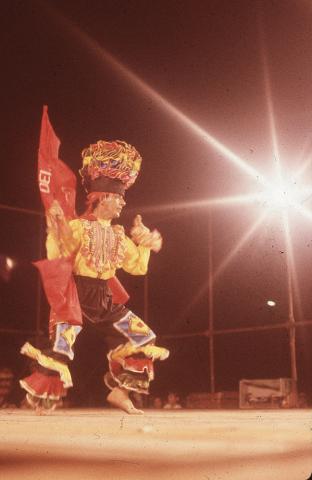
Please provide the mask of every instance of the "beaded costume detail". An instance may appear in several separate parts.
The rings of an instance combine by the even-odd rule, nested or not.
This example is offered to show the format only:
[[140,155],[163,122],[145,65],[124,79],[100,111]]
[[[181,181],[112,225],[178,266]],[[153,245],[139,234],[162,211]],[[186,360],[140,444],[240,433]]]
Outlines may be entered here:
[[125,235],[123,227],[119,225],[111,226],[105,226],[96,221],[83,220],[83,227],[84,232],[83,241],[83,246],[81,250],[82,255],[86,258],[89,266],[96,271],[99,275],[108,270],[116,269],[121,267],[125,256]]

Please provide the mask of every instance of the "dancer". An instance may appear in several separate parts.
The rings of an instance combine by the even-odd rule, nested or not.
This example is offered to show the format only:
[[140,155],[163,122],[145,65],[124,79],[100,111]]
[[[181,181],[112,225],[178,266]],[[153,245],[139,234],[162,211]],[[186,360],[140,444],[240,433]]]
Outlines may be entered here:
[[[153,378],[153,360],[168,358],[168,350],[155,346],[155,334],[144,322],[123,304],[128,297],[115,276],[116,270],[120,268],[133,275],[146,275],[151,250],[158,252],[162,245],[162,238],[158,231],[150,231],[143,223],[140,215],[136,216],[130,233],[131,238],[126,235],[123,226],[111,222],[118,219],[125,204],[125,191],[136,181],[141,165],[141,157],[134,147],[122,141],[98,141],[82,151],[83,164],[80,174],[87,193],[86,212],[82,217],[69,219],[68,206],[74,197],[67,188],[63,197],[56,193],[60,182],[57,167],[49,165],[44,174],[49,188],[44,187],[41,193],[50,195],[49,202],[44,201],[46,208],[48,231],[46,246],[48,260],[37,262],[51,308],[50,323],[50,344],[46,350],[40,350],[27,343],[22,348],[22,353],[38,361],[38,368],[32,375],[20,381],[21,385],[27,392],[27,400],[39,413],[43,408],[52,410],[73,384],[68,364],[74,357],[73,346],[76,338],[82,328],[95,329],[109,348],[108,356],[109,370],[103,378],[110,391],[106,401],[130,414],[143,412],[135,408],[129,396],[130,391],[147,394],[150,382]],[[44,110],[45,128],[49,127],[49,141],[53,132]],[[41,133],[41,161],[44,156],[42,143],[47,136]],[[57,184],[51,197],[52,180],[57,177]],[[59,166],[64,168],[64,164],[58,159]],[[39,178],[43,178],[41,168]]]

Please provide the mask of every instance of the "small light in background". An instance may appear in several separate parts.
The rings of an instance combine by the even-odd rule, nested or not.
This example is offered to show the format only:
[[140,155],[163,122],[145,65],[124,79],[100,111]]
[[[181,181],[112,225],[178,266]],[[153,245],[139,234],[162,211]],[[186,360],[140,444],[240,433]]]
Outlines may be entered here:
[[15,264],[14,260],[9,257],[6,257],[6,265],[8,270],[12,270],[14,268]]
[[276,306],[276,302],[272,300],[268,300],[267,303],[267,304],[269,307],[273,307]]
[[16,262],[11,258],[5,255],[0,255],[0,279],[6,282],[8,282],[10,279],[12,271],[16,265]]

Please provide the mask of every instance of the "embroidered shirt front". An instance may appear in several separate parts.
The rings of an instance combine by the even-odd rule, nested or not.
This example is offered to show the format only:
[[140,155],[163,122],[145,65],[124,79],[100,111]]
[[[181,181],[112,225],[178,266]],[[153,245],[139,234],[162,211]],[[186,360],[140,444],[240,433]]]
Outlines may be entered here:
[[72,256],[73,260],[73,273],[77,275],[89,276],[95,278],[108,279],[114,276],[116,269],[122,268],[127,272],[134,275],[144,275],[147,271],[148,263],[150,255],[150,249],[140,245],[136,245],[130,238],[125,235],[124,228],[119,225],[111,225],[109,221],[103,220],[88,220],[79,218],[69,222],[71,233],[70,237],[58,238],[52,235],[48,235],[46,244],[47,250],[47,255],[49,259],[57,258],[61,256]]

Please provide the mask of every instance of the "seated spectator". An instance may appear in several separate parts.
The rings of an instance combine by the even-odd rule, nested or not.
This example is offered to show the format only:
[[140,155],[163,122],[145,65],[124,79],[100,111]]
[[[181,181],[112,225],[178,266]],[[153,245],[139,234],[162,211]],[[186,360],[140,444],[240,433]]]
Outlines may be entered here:
[[12,402],[11,397],[12,392],[14,383],[14,375],[11,369],[7,367],[1,367],[0,370],[0,409],[11,408],[16,408],[16,405]]
[[165,404],[163,408],[166,409],[181,409],[182,407],[180,403],[179,402],[179,396],[174,392],[169,392],[167,399],[167,403]]
[[155,399],[154,397],[151,405],[151,408],[156,409],[162,409],[163,407],[163,402],[161,398],[162,397],[155,397]]

